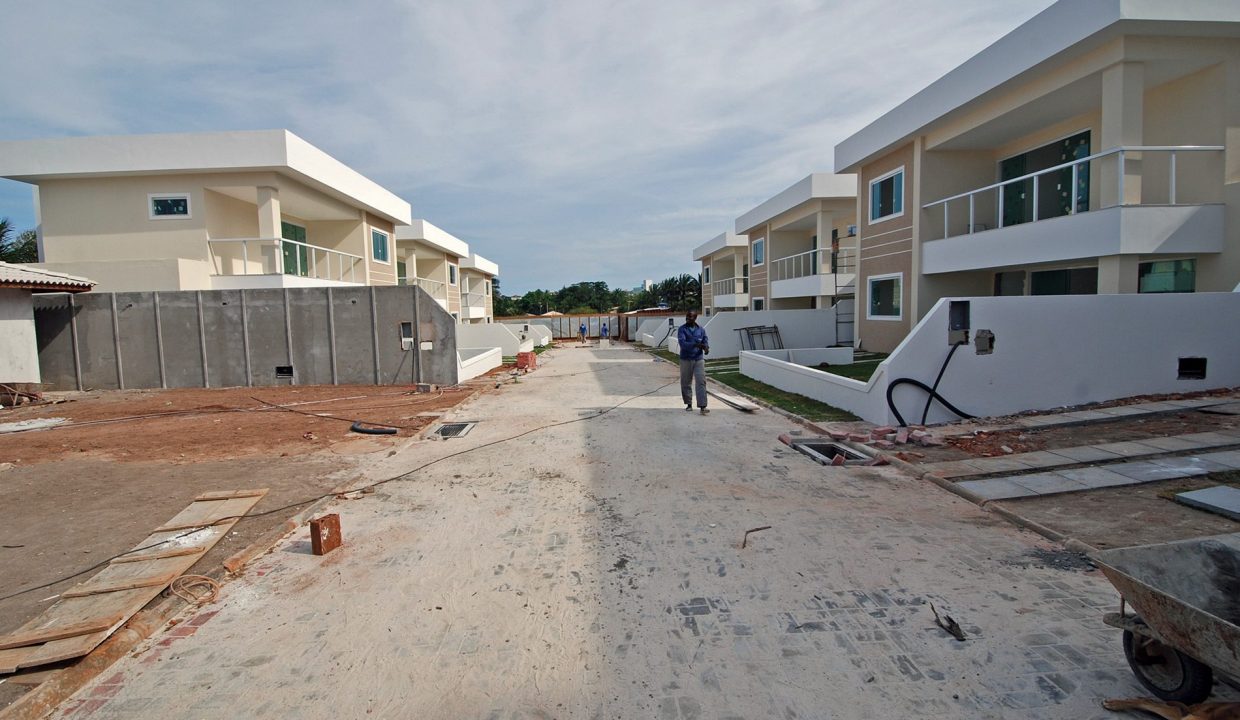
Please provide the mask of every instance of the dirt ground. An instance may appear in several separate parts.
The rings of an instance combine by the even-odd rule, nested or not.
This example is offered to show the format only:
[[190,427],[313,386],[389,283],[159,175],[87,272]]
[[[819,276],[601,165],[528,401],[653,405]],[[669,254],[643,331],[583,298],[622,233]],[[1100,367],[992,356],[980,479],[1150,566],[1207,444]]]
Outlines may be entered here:
[[1240,473],[1221,473],[1200,477],[1001,502],[1003,506],[1027,518],[1043,524],[1100,549],[1156,543],[1240,531],[1240,524],[1227,518],[1176,503],[1172,498],[1174,494],[1222,484],[1240,486]]
[[[457,388],[418,394],[412,386],[304,386],[300,387],[106,391],[59,394],[66,402],[41,406],[25,406],[0,412],[0,423],[51,417],[68,419],[65,425],[50,429],[0,435],[0,598],[31,586],[48,586],[0,601],[0,633],[11,631],[50,606],[59,593],[90,576],[90,568],[133,546],[205,491],[265,487],[271,490],[254,511],[286,510],[242,521],[189,572],[200,573],[215,567],[327,491],[359,478],[359,464],[369,455],[383,456],[409,444],[441,414],[471,396],[473,388]],[[396,436],[365,436],[349,431],[352,418],[399,427]],[[0,709],[26,691],[15,683],[0,684]],[[277,409],[261,401],[298,410]],[[56,581],[75,572],[82,575]]]

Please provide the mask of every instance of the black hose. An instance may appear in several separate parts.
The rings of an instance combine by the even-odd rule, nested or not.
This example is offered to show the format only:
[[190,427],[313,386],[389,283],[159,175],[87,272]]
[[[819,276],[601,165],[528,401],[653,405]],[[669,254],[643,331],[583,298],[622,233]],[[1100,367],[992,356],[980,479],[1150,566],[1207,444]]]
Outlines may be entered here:
[[393,435],[397,433],[397,428],[393,427],[367,427],[363,425],[361,421],[354,421],[351,426],[351,431],[363,434],[374,435]]
[[940,370],[933,387],[927,385],[921,381],[909,378],[898,378],[891,381],[887,388],[886,397],[888,406],[900,427],[908,427],[907,423],[896,407],[893,400],[893,392],[896,387],[907,384],[920,388],[928,393],[928,397],[926,407],[923,413],[922,421],[924,425],[931,401],[936,400],[951,412],[964,419],[971,419],[976,417],[957,408],[936,391],[947,366],[959,345],[953,345]]

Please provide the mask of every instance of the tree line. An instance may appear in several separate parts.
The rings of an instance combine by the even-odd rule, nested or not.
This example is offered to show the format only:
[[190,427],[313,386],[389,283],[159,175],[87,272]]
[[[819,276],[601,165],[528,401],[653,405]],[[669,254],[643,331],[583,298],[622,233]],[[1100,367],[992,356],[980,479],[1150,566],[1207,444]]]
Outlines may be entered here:
[[581,282],[566,286],[557,291],[532,290],[519,297],[502,296],[498,279],[493,282],[493,307],[495,316],[538,315],[553,311],[569,314],[605,313],[614,310],[621,312],[656,307],[665,307],[675,312],[700,308],[701,292],[699,279],[687,274],[680,274],[652,284],[651,288],[639,290],[612,289],[604,282]]
[[37,236],[35,229],[29,229],[19,232],[15,232],[15,228],[8,217],[0,218],[0,261],[12,263],[31,263],[38,262]]

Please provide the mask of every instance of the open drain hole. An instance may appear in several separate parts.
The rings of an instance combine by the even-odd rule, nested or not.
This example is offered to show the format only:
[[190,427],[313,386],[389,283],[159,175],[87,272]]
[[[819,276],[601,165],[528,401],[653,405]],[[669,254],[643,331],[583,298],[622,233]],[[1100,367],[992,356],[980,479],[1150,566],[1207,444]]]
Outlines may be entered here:
[[823,465],[835,465],[851,463],[868,462],[871,458],[863,454],[834,442],[820,441],[795,441],[792,446],[800,452]]
[[476,422],[465,422],[461,423],[446,423],[439,426],[433,433],[444,438],[457,438],[462,437],[468,433],[476,424]]

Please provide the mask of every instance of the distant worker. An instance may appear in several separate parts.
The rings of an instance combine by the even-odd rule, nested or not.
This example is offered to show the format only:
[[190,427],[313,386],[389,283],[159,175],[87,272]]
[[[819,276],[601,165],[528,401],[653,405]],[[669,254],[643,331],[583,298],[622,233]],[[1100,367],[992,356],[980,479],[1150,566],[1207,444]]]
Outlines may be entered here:
[[705,369],[704,360],[709,351],[709,344],[706,331],[696,323],[698,315],[695,311],[690,310],[686,313],[685,322],[678,330],[680,366],[680,382],[685,411],[691,411],[693,406],[693,394],[691,394],[691,384],[702,415],[708,414]]
[[601,330],[600,337],[603,339],[609,339],[609,331],[608,326],[605,321],[601,326]]
[[579,339],[582,344],[584,344],[586,339],[587,331],[587,325],[583,322],[579,328]]

